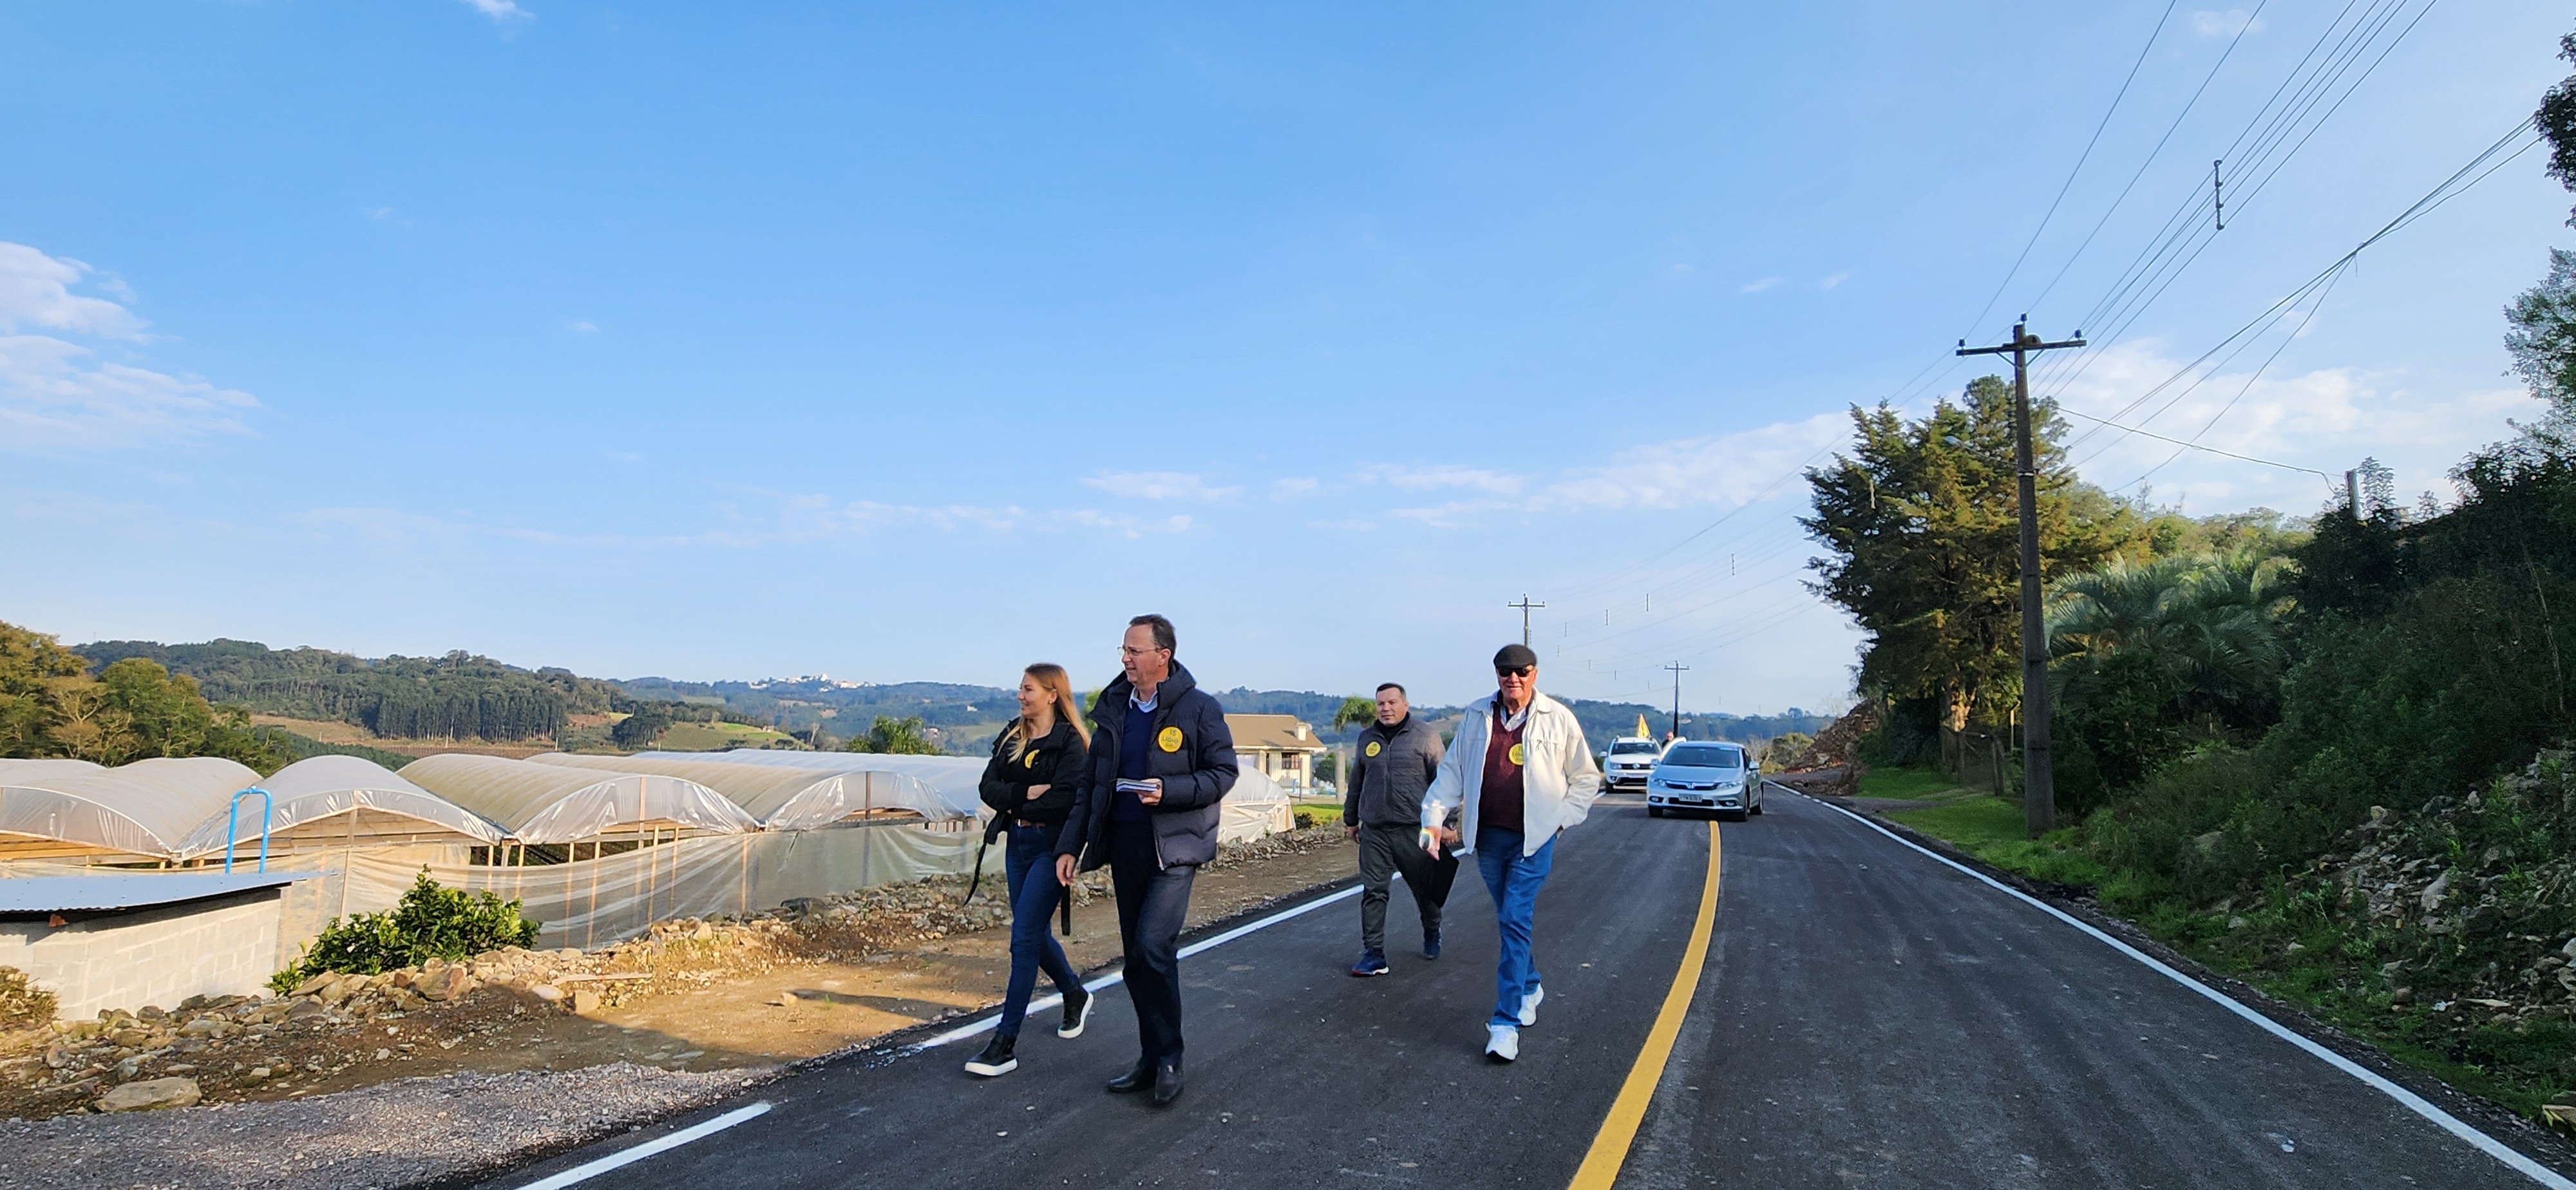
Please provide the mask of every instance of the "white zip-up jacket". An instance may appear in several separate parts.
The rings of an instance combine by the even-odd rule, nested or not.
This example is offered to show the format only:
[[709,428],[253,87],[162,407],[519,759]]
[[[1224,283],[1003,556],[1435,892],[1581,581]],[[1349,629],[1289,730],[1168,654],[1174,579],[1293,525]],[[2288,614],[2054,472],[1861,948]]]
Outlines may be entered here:
[[[1574,712],[1545,694],[1535,692],[1522,735],[1524,751],[1523,786],[1524,856],[1533,855],[1562,829],[1582,823],[1601,788],[1602,776]],[[1472,854],[1478,830],[1479,794],[1497,695],[1489,695],[1469,707],[1422,801],[1420,823],[1424,829],[1437,829],[1454,809],[1464,809],[1457,854]]]

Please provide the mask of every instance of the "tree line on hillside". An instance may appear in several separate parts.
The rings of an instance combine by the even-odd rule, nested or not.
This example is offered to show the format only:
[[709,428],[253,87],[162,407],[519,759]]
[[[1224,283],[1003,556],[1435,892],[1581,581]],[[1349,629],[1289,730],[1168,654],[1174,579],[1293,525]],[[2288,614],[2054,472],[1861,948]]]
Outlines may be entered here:
[[76,647],[99,669],[126,659],[144,659],[193,678],[209,699],[265,714],[353,723],[385,738],[517,740],[551,737],[562,731],[574,714],[608,712],[621,693],[613,683],[579,677],[563,669],[524,670],[459,650],[434,659],[393,656],[371,661],[348,654],[313,648],[271,649],[259,643],[221,639],[200,644],[165,645],[140,641],[99,642]]
[[0,758],[75,758],[111,766],[147,758],[209,756],[230,758],[267,774],[293,759],[291,752],[255,731],[240,708],[212,706],[191,677],[172,674],[150,658],[126,657],[103,664],[59,644],[53,637],[0,622]]

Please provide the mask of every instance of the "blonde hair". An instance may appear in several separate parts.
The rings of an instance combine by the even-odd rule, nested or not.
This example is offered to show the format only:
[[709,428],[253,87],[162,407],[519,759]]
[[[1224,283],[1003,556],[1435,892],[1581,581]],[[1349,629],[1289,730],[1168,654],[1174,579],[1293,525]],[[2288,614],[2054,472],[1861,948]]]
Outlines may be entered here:
[[[1090,744],[1090,734],[1077,706],[1077,697],[1066,670],[1059,665],[1041,662],[1028,665],[1023,674],[1033,680],[1050,696],[1058,720],[1071,723],[1086,750]],[[1029,741],[1029,726],[1024,716],[1014,718],[1004,737],[1012,761],[1021,760]]]

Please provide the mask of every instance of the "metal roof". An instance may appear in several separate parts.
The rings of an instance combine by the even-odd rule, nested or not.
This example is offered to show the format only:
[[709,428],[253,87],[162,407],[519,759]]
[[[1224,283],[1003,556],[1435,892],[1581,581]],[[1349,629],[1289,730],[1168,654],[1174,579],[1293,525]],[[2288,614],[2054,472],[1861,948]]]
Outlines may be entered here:
[[0,879],[0,914],[14,914],[137,909],[191,901],[274,887],[323,875],[309,872],[203,872],[108,874]]

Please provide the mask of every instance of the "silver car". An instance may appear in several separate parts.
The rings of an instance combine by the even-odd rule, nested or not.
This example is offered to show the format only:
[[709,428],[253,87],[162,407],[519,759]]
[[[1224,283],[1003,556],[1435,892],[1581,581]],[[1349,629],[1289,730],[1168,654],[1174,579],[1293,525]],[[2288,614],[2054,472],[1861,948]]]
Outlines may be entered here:
[[1759,770],[1742,745],[1722,742],[1682,741],[1667,749],[1647,780],[1648,815],[1659,818],[1680,810],[1705,810],[1735,821],[1762,813],[1762,784]]

